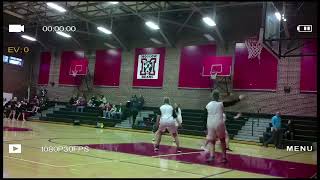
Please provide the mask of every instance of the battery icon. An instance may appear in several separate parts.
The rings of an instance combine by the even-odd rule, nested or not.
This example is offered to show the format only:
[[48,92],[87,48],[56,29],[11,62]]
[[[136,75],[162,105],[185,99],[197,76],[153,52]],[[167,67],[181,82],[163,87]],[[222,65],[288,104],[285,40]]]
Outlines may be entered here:
[[312,25],[298,25],[297,27],[297,31],[300,32],[312,32]]
[[9,32],[24,32],[24,25],[18,24],[10,24],[9,27]]

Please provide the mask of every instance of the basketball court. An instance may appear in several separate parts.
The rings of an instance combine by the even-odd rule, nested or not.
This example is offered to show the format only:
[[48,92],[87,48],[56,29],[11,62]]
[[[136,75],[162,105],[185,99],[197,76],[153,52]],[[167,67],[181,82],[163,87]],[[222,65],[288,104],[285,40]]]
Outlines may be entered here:
[[[3,55],[3,106],[6,110],[3,115],[3,178],[317,178],[318,109],[317,102],[317,37],[317,2],[222,2],[175,2],[171,1],[103,2],[30,2],[19,1],[3,3],[4,26],[3,31],[5,51]],[[220,163],[223,158],[220,143],[216,145],[216,160],[208,163],[209,152],[201,149],[206,136],[204,127],[208,120],[204,111],[214,90],[220,92],[220,102],[237,97],[237,104],[224,108],[226,128],[230,137],[230,147],[233,151],[227,151],[228,163]],[[164,135],[158,151],[156,151],[153,133],[159,109],[165,97],[169,97],[172,106],[181,105],[182,126],[178,128],[181,153],[177,152],[176,144],[168,133]],[[276,143],[273,132],[275,126],[271,120],[277,111],[281,113],[281,127],[284,133],[281,137],[281,149]],[[16,112],[26,113],[27,120],[15,119]],[[272,145],[262,146],[267,137],[273,139]],[[28,104],[32,110],[19,110],[23,103]],[[35,113],[33,108],[39,106],[40,111]],[[133,106],[135,102],[139,103],[139,108]]]
[[[4,177],[34,177],[38,178],[43,177],[89,178],[96,177],[113,177],[117,178],[121,177],[128,178],[146,177],[201,178],[239,178],[243,177],[262,178],[278,178],[307,177],[313,176],[316,171],[316,161],[314,161],[314,152],[288,152],[285,150],[279,150],[251,145],[236,143],[231,143],[231,147],[235,150],[227,155],[233,159],[231,164],[226,165],[217,163],[211,164],[206,164],[205,159],[206,154],[198,148],[202,144],[203,140],[194,138],[182,137],[183,153],[177,155],[175,151],[175,146],[170,137],[165,136],[163,145],[158,153],[154,153],[152,147],[152,137],[151,133],[141,132],[132,132],[116,129],[97,129],[90,127],[74,127],[69,125],[38,122],[17,122],[13,124],[9,121],[4,121],[4,126],[30,129],[32,131],[11,131],[4,130]],[[91,147],[89,152],[80,151],[68,152],[42,152],[42,148],[52,146],[71,146],[73,145],[88,145]],[[8,144],[21,144],[22,154],[8,154]]]

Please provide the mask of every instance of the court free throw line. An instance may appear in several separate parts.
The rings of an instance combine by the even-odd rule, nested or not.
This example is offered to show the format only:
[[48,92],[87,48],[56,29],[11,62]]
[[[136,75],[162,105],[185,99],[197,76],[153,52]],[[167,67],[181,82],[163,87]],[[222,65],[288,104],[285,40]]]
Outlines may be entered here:
[[64,167],[70,167],[79,166],[88,165],[99,164],[109,162],[118,162],[131,160],[135,159],[144,158],[153,158],[162,157],[175,156],[179,155],[192,154],[200,153],[203,151],[195,151],[193,152],[179,153],[171,154],[167,154],[152,156],[148,156],[136,157],[125,159],[114,160],[110,160],[99,162],[92,163],[78,164],[63,166]]

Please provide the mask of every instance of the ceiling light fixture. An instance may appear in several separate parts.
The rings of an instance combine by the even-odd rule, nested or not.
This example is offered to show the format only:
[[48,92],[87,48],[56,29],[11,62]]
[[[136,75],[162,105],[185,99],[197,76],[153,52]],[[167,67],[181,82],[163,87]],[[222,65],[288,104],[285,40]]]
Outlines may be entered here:
[[213,21],[215,20],[213,20],[209,17],[203,17],[202,21],[203,20],[208,26],[216,26],[216,23]]
[[103,44],[111,48],[115,49],[116,47],[108,43],[105,43]]
[[120,2],[113,1],[111,2],[109,2],[109,3],[114,5],[119,3]]
[[145,24],[150,28],[154,30],[159,30],[160,29],[158,25],[151,21],[147,21]]
[[157,44],[164,44],[158,40],[154,38],[150,38],[151,41]]
[[28,40],[33,41],[38,41],[36,39],[27,35],[22,35],[21,37]]
[[279,12],[275,12],[275,15],[278,20],[281,21],[281,14]]
[[67,34],[63,32],[57,31],[56,33],[62,36],[67,38],[71,38],[71,35]]
[[205,37],[210,41],[215,41],[215,39],[209,34],[204,34],[204,38]]
[[113,33],[109,30],[103,27],[99,26],[98,28],[97,26],[97,29],[106,34],[111,34]]
[[49,7],[56,10],[60,12],[67,12],[65,11],[67,10],[62,7],[54,3],[48,2],[50,3],[46,3]]

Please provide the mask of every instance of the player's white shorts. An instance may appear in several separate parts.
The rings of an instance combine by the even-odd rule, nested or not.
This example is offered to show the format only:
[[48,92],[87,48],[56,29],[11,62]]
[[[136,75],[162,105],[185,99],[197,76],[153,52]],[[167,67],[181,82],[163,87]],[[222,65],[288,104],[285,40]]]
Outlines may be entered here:
[[159,130],[162,132],[163,132],[167,131],[165,130],[168,129],[169,133],[174,134],[172,133],[177,133],[177,125],[176,127],[175,122],[169,122],[171,123],[165,122],[160,122],[159,126]]
[[208,132],[207,137],[208,140],[214,140],[219,139],[226,138],[227,134],[226,132],[226,128],[224,123],[221,123],[216,126],[211,127],[207,127]]

